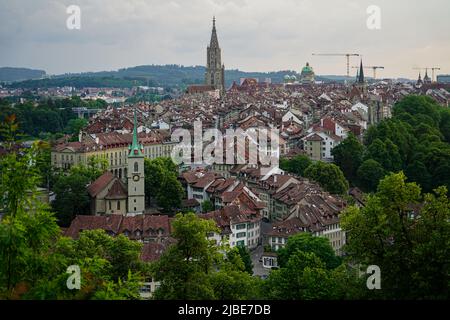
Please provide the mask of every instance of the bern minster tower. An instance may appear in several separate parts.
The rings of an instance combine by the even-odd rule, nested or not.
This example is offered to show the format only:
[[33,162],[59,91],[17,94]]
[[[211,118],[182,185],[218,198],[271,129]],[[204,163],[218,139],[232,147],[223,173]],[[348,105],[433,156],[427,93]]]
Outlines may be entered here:
[[205,81],[206,85],[212,86],[216,89],[220,90],[221,95],[225,93],[225,85],[224,72],[225,68],[221,61],[221,50],[219,46],[216,30],[215,23],[215,16],[213,19],[213,27],[212,31],[210,44],[207,48],[207,63],[205,77]]
[[138,137],[137,126],[136,109],[134,112],[134,126],[133,130],[132,143],[129,147],[128,162],[128,167],[127,171],[128,175],[128,214],[130,215],[143,214],[145,209],[145,198],[144,175],[144,161],[143,146],[139,142]]

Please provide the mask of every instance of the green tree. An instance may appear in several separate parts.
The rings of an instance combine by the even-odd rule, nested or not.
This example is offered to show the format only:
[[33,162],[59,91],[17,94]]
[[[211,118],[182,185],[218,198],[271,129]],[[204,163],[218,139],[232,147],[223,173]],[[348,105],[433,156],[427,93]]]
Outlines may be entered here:
[[181,202],[184,192],[182,187],[175,174],[170,172],[166,172],[164,176],[159,189],[156,197],[158,205],[162,207],[165,212],[170,212],[174,209],[177,209],[181,207]]
[[347,180],[353,183],[357,182],[356,181],[357,175],[357,171],[362,162],[364,147],[352,133],[338,145],[332,149],[332,154],[334,158],[334,163],[339,166]]
[[57,180],[54,187],[54,191],[56,195],[55,199],[52,205],[55,211],[61,226],[68,227],[76,215],[85,215],[90,214],[90,198],[86,188],[89,185],[90,181],[89,177],[83,175],[78,173],[73,173],[68,175],[61,175]]
[[227,254],[227,258],[230,260],[234,260],[237,256],[239,257],[238,261],[242,261],[243,265],[242,266],[242,271],[246,271],[248,274],[253,275],[253,264],[251,258],[250,252],[246,247],[242,246],[237,246],[230,250]]
[[329,240],[324,237],[319,237],[313,236],[309,233],[305,232],[302,232],[290,237],[289,238],[285,247],[278,250],[278,264],[282,267],[286,266],[289,260],[291,255],[298,251],[302,251],[308,253],[314,253],[325,265],[326,269],[333,269],[337,267],[341,263],[340,259],[336,256],[334,251],[330,244]]
[[[81,232],[78,240],[62,237],[58,239],[47,258],[51,261],[52,270],[40,275],[40,279],[24,297],[30,299],[105,299],[109,300],[140,299],[139,290],[142,285],[146,270],[145,264],[139,260],[140,252],[142,245],[138,242],[129,239],[122,235],[118,237],[112,237],[106,234],[104,230],[92,230]],[[82,277],[80,290],[69,290],[66,285],[67,277],[66,268],[70,265],[79,265]]]
[[70,119],[67,124],[65,131],[69,134],[75,135],[78,140],[78,135],[80,131],[81,130],[85,127],[87,126],[88,122],[86,119],[82,118],[78,118],[74,119]]
[[87,190],[87,187],[107,170],[108,164],[106,160],[94,157],[89,157],[87,165],[81,165],[73,166],[67,174],[61,174],[55,178],[55,182],[53,190],[56,195],[55,200],[52,205],[61,226],[68,227],[76,215],[85,215],[90,214],[90,197]]
[[246,270],[246,265],[242,260],[239,249],[230,250],[225,247],[219,247],[212,241],[207,239],[208,233],[219,232],[213,221],[202,219],[193,213],[186,214],[177,214],[173,222],[173,236],[177,241],[162,255],[160,260],[152,265],[152,271],[156,281],[161,281],[161,285],[155,294],[155,299],[185,299],[189,300],[202,299],[256,299],[261,297],[261,280],[250,275]]
[[153,198],[156,202],[164,211],[169,212],[173,209],[181,207],[181,201],[184,195],[184,191],[181,184],[177,178],[178,170],[177,172],[177,167],[170,158],[164,157],[151,160],[146,158],[144,163],[145,177],[145,191],[148,204],[151,204]]
[[385,171],[381,164],[375,160],[371,159],[368,159],[361,164],[357,171],[358,184],[364,191],[369,192],[375,191],[377,187],[379,182],[385,175]]
[[309,253],[297,250],[291,255],[286,265],[278,270],[273,270],[264,284],[264,290],[265,294],[268,299],[285,300],[304,300],[327,299],[334,299],[338,298],[337,288],[337,284],[332,276],[332,272],[326,268],[325,264],[313,252]]
[[280,168],[286,171],[296,174],[300,176],[303,176],[306,168],[311,165],[312,161],[307,156],[303,155],[298,155],[291,158],[293,159],[288,159],[282,158],[280,162]]
[[311,165],[306,169],[304,173],[306,177],[317,182],[327,191],[333,194],[345,194],[349,187],[348,183],[339,167],[334,164],[330,164],[319,161]]
[[347,242],[344,250],[354,263],[360,264],[363,268],[369,265],[377,265],[381,268],[383,282],[381,292],[382,296],[389,299],[449,299],[449,284],[448,280],[450,261],[450,203],[446,195],[447,191],[445,186],[435,190],[435,194],[422,194],[419,186],[412,182],[408,183],[404,174],[401,172],[397,174],[390,174],[380,181],[376,194],[369,196],[365,208],[349,207],[344,213],[340,223],[347,234]]
[[172,224],[173,228],[173,237],[178,241],[169,248],[153,266],[154,273],[156,280],[161,282],[161,286],[155,293],[155,299],[214,299],[214,291],[210,284],[208,274],[213,270],[213,261],[218,258],[218,252],[217,248],[211,241],[207,240],[206,235],[211,232],[218,232],[217,228],[212,220],[206,220],[198,218],[194,213],[188,213],[184,215],[177,214]]
[[210,200],[206,200],[201,203],[202,211],[203,213],[212,211],[214,210],[214,206],[212,202]]
[[[22,285],[27,286],[34,283],[38,274],[46,265],[46,261],[43,255],[57,236],[59,231],[54,218],[45,204],[40,203],[36,195],[36,188],[40,180],[39,174],[35,167],[35,161],[36,150],[33,146],[30,150],[20,149],[13,150],[0,159],[1,174],[0,179],[0,208],[5,212],[0,222],[0,296],[7,298],[14,298],[18,291],[18,287]],[[13,138],[12,144],[16,143]]]

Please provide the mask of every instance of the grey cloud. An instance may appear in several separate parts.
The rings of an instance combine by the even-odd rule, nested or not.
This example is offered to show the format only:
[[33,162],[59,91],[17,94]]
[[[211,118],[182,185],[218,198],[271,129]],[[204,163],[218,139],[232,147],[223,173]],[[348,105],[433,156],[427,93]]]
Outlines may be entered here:
[[[152,64],[174,63],[187,65],[204,64],[206,47],[209,40],[212,15],[216,15],[219,41],[223,51],[223,59],[227,68],[238,68],[244,70],[262,70],[299,69],[308,60],[319,74],[345,74],[345,59],[338,57],[328,58],[311,56],[312,52],[335,52],[356,51],[362,53],[367,64],[385,65],[386,69],[380,74],[387,76],[416,76],[413,65],[439,65],[443,71],[450,73],[450,47],[447,39],[450,32],[450,21],[447,16],[450,8],[448,0],[421,1],[355,0],[234,0],[75,0],[61,1],[49,0],[19,1],[0,0],[0,66],[26,66],[46,69],[49,73],[58,73],[97,70],[109,70],[141,64]],[[66,7],[72,4],[80,5],[82,12],[82,28],[79,32],[65,29]],[[376,31],[366,29],[366,8],[373,3],[381,7],[382,30]]]

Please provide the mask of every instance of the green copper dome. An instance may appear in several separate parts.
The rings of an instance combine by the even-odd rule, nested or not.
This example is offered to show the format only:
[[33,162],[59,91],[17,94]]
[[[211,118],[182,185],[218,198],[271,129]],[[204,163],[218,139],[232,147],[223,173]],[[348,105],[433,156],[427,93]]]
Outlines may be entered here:
[[313,70],[309,65],[309,64],[308,62],[304,68],[303,66],[301,73],[312,73],[313,71]]

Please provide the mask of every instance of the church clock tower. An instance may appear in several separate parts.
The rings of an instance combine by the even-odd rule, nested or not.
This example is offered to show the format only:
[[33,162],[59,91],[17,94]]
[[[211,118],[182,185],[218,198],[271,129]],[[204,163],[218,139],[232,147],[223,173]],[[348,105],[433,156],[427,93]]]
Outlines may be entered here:
[[216,89],[220,90],[221,95],[225,93],[225,83],[224,72],[225,68],[221,61],[221,50],[219,46],[215,23],[215,16],[213,19],[213,27],[211,37],[210,44],[207,48],[207,63],[205,77],[205,84],[212,86]]
[[144,161],[143,146],[139,144],[137,128],[136,108],[134,111],[134,124],[132,142],[129,148],[127,173],[128,187],[128,214],[131,215],[143,214],[145,209],[145,197],[144,174]]

